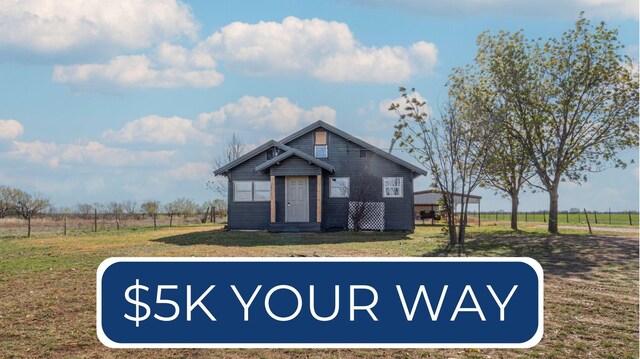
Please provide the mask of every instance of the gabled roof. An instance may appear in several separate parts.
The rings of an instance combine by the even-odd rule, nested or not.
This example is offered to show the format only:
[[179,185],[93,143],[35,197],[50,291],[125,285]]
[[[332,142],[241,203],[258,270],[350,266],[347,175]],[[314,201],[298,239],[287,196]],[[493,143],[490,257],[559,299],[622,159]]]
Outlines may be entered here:
[[279,163],[284,160],[292,156],[296,156],[307,161],[316,165],[324,169],[333,173],[335,172],[335,168],[331,165],[323,161],[316,158],[296,149],[284,146],[288,148],[285,152],[255,167],[255,171],[261,171],[267,169],[272,166]]
[[222,175],[232,168],[250,159],[256,155],[264,151],[269,148],[273,147],[277,147],[284,151],[292,149],[275,140],[270,140],[264,144],[245,154],[223,166],[219,168],[214,171],[214,175]]
[[265,169],[293,155],[295,155],[331,172],[335,172],[334,167],[329,164],[303,152],[288,146],[286,144],[316,129],[321,127],[342,137],[349,141],[369,150],[378,155],[406,168],[419,175],[427,175],[427,171],[419,167],[409,163],[364,141],[322,121],[317,121],[294,133],[286,137],[280,141],[271,140],[231,162],[221,167],[214,171],[214,175],[223,175],[231,169],[243,163],[271,147],[276,147],[285,152],[268,161],[257,166],[256,171]]
[[421,175],[427,175],[428,173],[425,169],[418,167],[403,160],[368,143],[341,130],[323,121],[317,121],[298,131],[286,137],[280,141],[284,145],[316,129],[321,127],[340,136],[369,150],[378,155],[409,169],[414,172]]

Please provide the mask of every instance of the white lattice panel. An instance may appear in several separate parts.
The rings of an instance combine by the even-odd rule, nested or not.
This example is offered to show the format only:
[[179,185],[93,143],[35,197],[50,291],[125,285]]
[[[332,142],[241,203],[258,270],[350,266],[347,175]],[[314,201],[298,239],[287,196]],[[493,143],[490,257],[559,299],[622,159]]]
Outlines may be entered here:
[[367,230],[376,230],[383,231],[385,228],[385,207],[384,202],[349,202],[348,229],[353,230],[355,226],[354,221],[360,211],[363,210],[361,214],[362,218],[360,222],[360,229]]

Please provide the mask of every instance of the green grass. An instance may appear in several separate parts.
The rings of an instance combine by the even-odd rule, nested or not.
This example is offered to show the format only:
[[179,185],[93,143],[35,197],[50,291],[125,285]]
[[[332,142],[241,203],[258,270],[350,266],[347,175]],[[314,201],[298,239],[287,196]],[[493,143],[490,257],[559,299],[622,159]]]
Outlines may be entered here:
[[0,239],[0,357],[177,357],[227,357],[234,358],[257,357],[383,358],[464,357],[470,358],[531,357],[573,358],[585,356],[623,358],[637,357],[638,343],[638,239],[631,234],[598,232],[594,235],[587,235],[581,230],[564,230],[562,235],[548,235],[543,229],[531,228],[516,232],[500,226],[470,227],[465,256],[529,256],[538,260],[545,270],[545,333],[540,345],[528,350],[469,349],[429,350],[306,349],[194,350],[112,350],[98,342],[95,332],[95,276],[97,267],[105,258],[117,256],[433,256],[458,255],[446,251],[446,239],[440,232],[440,227],[419,226],[415,233],[356,233],[344,232],[313,234],[271,234],[260,232],[225,232],[218,226],[183,226],[78,234],[66,236]]
[[[631,213],[631,224],[629,223],[629,213],[612,213],[610,217],[607,212],[599,212],[595,215],[594,212],[588,212],[589,220],[592,226],[632,227],[638,227],[640,218],[639,213]],[[587,226],[587,221],[583,212],[579,213],[571,213],[561,212],[558,217],[558,226]],[[549,218],[548,213],[518,213],[518,221],[522,224],[543,224],[548,222]],[[510,213],[494,213],[481,213],[480,218],[481,222],[509,222],[511,217]],[[472,220],[476,221],[478,217],[477,212],[469,214]]]

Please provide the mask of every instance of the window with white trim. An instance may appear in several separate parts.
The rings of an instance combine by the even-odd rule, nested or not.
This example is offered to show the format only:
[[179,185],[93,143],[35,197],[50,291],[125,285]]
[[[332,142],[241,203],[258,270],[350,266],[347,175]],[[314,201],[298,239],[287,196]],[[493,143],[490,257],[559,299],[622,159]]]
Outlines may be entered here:
[[403,177],[383,177],[383,198],[403,198]]
[[329,185],[330,193],[330,197],[335,198],[348,198],[350,193],[350,177],[332,177],[329,179],[330,187]]
[[270,181],[254,181],[254,189],[253,200],[256,201],[270,201],[271,197],[271,191],[270,193],[271,186]]
[[314,142],[314,157],[319,158],[327,158],[328,156],[327,135],[327,131],[315,131]]
[[262,201],[270,201],[271,191],[270,181],[233,181],[234,201],[239,202]]
[[252,201],[252,181],[234,181],[234,201],[241,202]]

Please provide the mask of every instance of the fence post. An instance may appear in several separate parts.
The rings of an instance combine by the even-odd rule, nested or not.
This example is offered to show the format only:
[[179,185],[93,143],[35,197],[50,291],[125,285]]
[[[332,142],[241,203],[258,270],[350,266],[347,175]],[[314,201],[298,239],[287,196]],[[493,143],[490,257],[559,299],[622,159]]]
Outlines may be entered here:
[[216,223],[216,213],[215,206],[211,206],[211,223]]
[[497,223],[498,220],[498,213],[496,210],[495,215],[495,219]]
[[589,233],[590,234],[592,234],[592,230],[590,224],[590,223],[586,209],[587,208],[583,208],[585,215],[586,220],[588,225]]
[[525,212],[525,222],[528,222],[528,212]]
[[597,211],[594,211],[595,224],[598,224]]
[[68,216],[64,215],[64,234],[66,237],[67,233],[67,217]]
[[543,222],[546,223],[546,211],[543,211]]
[[611,224],[611,211],[609,207],[608,213],[609,221],[610,226]]
[[94,209],[94,232],[97,232],[97,209]]
[[566,216],[566,222],[569,223],[569,212],[567,209]]
[[634,225],[633,224],[632,222],[631,211],[628,211],[629,223],[630,226]]

